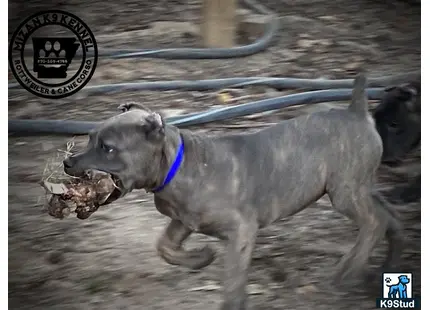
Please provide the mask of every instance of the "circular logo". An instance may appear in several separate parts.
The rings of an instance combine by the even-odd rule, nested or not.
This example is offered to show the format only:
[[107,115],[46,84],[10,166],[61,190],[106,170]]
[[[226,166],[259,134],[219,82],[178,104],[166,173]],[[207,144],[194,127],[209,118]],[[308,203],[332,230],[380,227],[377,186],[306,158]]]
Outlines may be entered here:
[[44,98],[57,99],[72,95],[84,87],[90,80],[96,68],[98,55],[97,45],[94,35],[85,23],[78,17],[70,13],[58,10],[51,10],[37,13],[27,18],[13,34],[9,47],[9,62],[11,70],[18,82],[27,90],[33,94]]

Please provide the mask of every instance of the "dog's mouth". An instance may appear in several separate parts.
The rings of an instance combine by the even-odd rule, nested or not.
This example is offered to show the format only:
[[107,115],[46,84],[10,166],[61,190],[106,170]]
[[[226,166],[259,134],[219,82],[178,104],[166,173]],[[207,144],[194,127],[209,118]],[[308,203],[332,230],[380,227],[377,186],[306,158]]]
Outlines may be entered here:
[[127,191],[124,186],[123,182],[121,180],[117,175],[110,173],[109,174],[111,178],[114,183],[115,187],[114,191],[112,192],[107,201],[108,201],[111,199],[115,200],[123,196],[127,193]]
[[117,175],[110,173],[109,174],[117,189],[120,190],[123,188],[123,185],[120,178]]
[[113,191],[111,193],[103,203],[102,205],[106,205],[111,203],[124,196],[127,192],[122,181],[120,177],[115,174],[108,172],[97,170],[95,170],[103,173],[109,176],[113,183],[114,187]]
[[110,177],[114,184],[114,189],[111,193],[101,205],[107,205],[111,203],[124,196],[126,192],[124,189],[123,184],[118,176],[114,175],[115,174],[108,173]]
[[381,163],[389,167],[395,167],[401,164],[402,160],[396,157],[388,157],[390,158],[385,158],[381,160]]

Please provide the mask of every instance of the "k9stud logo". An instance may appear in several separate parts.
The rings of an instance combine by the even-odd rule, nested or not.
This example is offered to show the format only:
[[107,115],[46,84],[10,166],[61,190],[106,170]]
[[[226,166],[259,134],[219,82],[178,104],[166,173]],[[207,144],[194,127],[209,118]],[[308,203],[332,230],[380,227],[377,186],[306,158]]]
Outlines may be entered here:
[[420,299],[412,296],[412,292],[413,278],[412,273],[383,273],[382,278],[381,284],[382,288],[382,298],[377,298],[376,308],[397,309],[399,308],[404,309],[416,309],[420,308]]

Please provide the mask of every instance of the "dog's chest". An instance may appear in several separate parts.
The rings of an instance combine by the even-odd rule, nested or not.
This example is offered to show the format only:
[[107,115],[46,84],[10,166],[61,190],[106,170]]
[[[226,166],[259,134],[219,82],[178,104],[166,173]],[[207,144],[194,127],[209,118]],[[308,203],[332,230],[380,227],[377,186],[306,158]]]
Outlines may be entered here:
[[156,208],[160,213],[172,219],[180,220],[184,225],[194,230],[198,230],[200,225],[201,211],[203,210],[196,208],[192,208],[193,204],[188,200],[180,201],[176,199],[165,199],[155,196],[154,201]]

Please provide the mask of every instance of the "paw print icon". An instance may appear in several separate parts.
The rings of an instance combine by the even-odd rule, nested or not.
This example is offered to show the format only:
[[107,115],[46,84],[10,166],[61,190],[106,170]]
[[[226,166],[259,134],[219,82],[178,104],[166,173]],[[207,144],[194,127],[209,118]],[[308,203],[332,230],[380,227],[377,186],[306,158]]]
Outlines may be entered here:
[[77,38],[51,38],[39,37],[33,39],[34,58],[33,65],[33,71],[38,73],[38,78],[67,78],[67,69],[75,56],[80,44],[75,42]]

